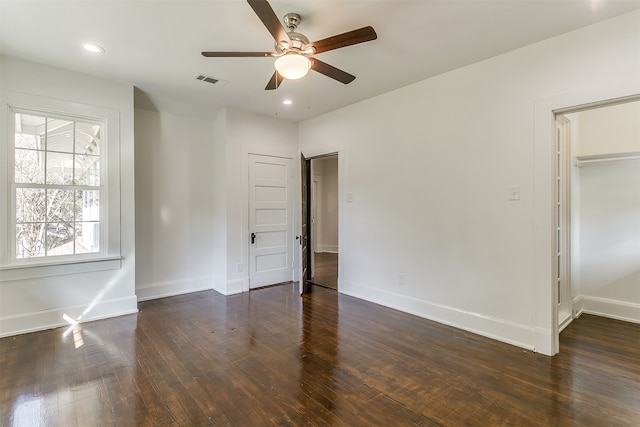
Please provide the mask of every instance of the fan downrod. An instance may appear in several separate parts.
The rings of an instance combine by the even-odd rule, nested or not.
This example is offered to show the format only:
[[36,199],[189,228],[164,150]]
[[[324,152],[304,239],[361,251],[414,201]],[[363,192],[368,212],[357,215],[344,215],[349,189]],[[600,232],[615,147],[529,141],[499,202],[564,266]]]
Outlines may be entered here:
[[296,32],[297,26],[301,23],[302,19],[300,15],[296,13],[288,13],[283,17],[283,21],[287,30],[287,34],[290,40],[290,43],[281,42],[277,42],[274,44],[277,54],[282,55],[290,52],[294,52],[298,54],[303,54],[307,56],[313,55],[315,52],[313,47],[309,43],[309,39],[303,34]]
[[283,21],[286,27],[287,29],[288,27],[289,32],[294,32],[301,21],[301,18],[299,14],[295,13],[288,13],[283,17]]

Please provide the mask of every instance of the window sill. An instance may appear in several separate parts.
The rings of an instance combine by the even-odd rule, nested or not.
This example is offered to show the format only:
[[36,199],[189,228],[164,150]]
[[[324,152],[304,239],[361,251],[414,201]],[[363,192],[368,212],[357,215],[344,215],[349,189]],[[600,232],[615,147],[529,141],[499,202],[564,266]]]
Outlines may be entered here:
[[103,257],[78,260],[70,260],[46,262],[35,264],[16,264],[0,266],[0,282],[7,282],[37,278],[101,271],[120,269],[121,265],[122,257],[118,256],[107,256]]

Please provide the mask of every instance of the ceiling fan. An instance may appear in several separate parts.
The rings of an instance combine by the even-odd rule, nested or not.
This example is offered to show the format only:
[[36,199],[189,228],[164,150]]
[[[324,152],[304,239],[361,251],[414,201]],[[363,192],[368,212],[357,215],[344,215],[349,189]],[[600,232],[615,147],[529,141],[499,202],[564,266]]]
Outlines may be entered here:
[[284,79],[295,79],[303,77],[310,69],[325,75],[342,83],[347,84],[354,80],[355,76],[312,57],[320,53],[377,39],[377,34],[371,26],[361,28],[310,43],[307,37],[295,31],[302,18],[296,13],[287,13],[283,19],[286,29],[282,25],[267,0],[247,0],[249,4],[275,40],[275,52],[201,52],[204,57],[276,57],[275,66],[276,70],[264,90],[276,90]]

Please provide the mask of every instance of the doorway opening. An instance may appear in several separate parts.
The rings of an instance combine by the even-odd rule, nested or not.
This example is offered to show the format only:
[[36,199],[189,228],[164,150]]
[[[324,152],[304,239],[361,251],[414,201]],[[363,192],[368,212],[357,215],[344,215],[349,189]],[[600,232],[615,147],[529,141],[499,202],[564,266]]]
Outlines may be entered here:
[[639,323],[640,294],[636,291],[640,279],[640,121],[640,98],[636,96],[608,102],[556,111],[555,218],[554,242],[556,255],[554,272],[556,281],[558,326],[560,332],[582,313],[586,313]]
[[334,153],[306,159],[308,170],[307,197],[302,210],[307,212],[306,216],[308,224],[306,246],[306,252],[309,259],[306,264],[309,271],[306,275],[310,284],[338,290],[338,260],[339,244],[338,217],[339,207],[338,184],[338,154]]

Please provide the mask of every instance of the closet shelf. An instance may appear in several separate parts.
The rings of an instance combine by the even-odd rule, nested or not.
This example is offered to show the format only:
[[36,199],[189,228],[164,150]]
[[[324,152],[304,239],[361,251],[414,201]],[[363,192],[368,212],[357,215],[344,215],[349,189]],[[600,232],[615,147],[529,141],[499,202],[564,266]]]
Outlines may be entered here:
[[602,165],[617,162],[640,160],[640,151],[632,151],[634,152],[613,153],[579,156],[574,156],[574,165],[578,167],[584,167]]

